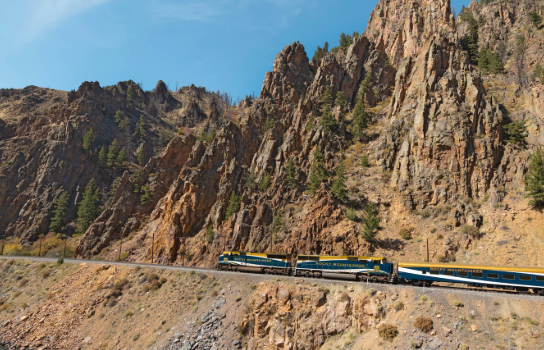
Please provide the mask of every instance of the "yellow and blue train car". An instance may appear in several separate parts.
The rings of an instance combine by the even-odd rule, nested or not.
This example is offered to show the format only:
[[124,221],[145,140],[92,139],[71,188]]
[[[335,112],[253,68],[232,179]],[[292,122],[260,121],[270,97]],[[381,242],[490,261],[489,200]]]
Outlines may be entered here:
[[218,268],[225,270],[243,270],[279,274],[290,274],[291,268],[291,255],[283,253],[258,253],[250,252],[226,251],[219,256]]
[[360,278],[368,278],[373,281],[382,280],[387,281],[394,272],[394,268],[393,264],[387,262],[385,258],[381,257],[351,256],[330,256],[308,255],[298,255],[295,267],[295,275],[318,277],[325,273],[350,274]]
[[531,289],[536,293],[544,295],[544,268],[504,266],[470,265],[460,264],[420,263],[404,263],[402,262],[398,264],[397,274],[398,278],[406,281],[411,282],[415,285],[429,285],[435,282],[461,283],[476,287],[483,287],[522,291],[527,291]]

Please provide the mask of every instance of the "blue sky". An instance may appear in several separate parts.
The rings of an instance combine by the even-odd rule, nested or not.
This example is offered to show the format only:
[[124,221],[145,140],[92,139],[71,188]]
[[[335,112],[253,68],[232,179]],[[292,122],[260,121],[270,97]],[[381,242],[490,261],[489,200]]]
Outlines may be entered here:
[[[193,83],[214,91],[229,91],[235,98],[260,91],[265,73],[271,70],[274,58],[281,49],[294,41],[300,41],[311,58],[316,47],[328,41],[332,47],[337,45],[340,33],[363,32],[371,12],[378,0],[349,1],[297,0],[0,0],[0,41],[2,45],[0,52],[0,88],[20,88],[31,85],[67,90],[76,89],[84,81],[99,81],[102,86],[115,84],[119,81],[131,79],[142,83],[145,90],[153,89],[158,80],[164,80],[172,89]],[[459,10],[463,4],[468,5],[469,0],[452,0]]]

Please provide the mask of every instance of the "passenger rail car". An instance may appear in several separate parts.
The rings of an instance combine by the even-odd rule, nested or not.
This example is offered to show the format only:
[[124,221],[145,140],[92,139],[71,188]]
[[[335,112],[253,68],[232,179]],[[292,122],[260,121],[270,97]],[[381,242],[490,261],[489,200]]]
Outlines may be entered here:
[[404,283],[419,286],[430,286],[434,283],[441,282],[463,284],[481,289],[487,288],[526,292],[544,295],[544,268],[455,264],[427,263],[414,263],[400,262],[395,270],[395,264],[389,263],[382,257],[348,256],[325,256],[301,254],[294,259],[290,254],[280,253],[263,253],[226,251],[219,256],[218,269],[230,271],[252,271],[261,273],[290,275],[308,277],[321,277],[325,274],[343,274],[355,276],[356,280],[387,283]]
[[534,292],[544,296],[544,268],[519,267],[507,266],[470,265],[460,264],[418,263],[398,263],[397,278],[402,281],[414,284],[420,286],[424,284],[428,286],[435,282],[444,282],[466,284],[472,287],[481,287],[527,292],[530,288]]
[[308,255],[298,255],[296,261],[294,272],[294,276],[321,277],[323,273],[350,274],[355,276],[360,280],[364,280],[388,282],[393,277],[394,267],[392,263],[387,263],[385,258],[381,257],[349,256],[330,256]]

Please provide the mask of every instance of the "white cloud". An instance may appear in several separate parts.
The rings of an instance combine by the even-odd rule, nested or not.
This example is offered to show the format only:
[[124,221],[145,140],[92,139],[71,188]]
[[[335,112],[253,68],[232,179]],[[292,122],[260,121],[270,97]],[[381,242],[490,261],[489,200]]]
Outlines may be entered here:
[[30,11],[23,29],[24,39],[29,40],[33,39],[46,31],[51,29],[58,25],[65,20],[69,18],[77,15],[99,5],[104,4],[112,0],[41,0],[39,1],[33,1],[29,2]]

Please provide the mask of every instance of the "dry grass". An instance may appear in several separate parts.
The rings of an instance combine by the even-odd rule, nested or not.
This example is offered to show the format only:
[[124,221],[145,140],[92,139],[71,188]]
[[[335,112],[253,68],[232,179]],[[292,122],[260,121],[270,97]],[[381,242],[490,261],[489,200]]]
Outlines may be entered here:
[[429,318],[424,317],[420,316],[422,317],[419,317],[415,320],[414,325],[417,329],[418,328],[425,333],[429,333],[433,328],[433,320]]
[[382,325],[378,327],[378,332],[380,337],[385,340],[388,341],[392,342],[394,338],[398,335],[398,330],[396,326],[391,324],[382,324]]

